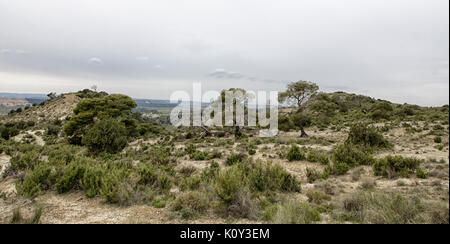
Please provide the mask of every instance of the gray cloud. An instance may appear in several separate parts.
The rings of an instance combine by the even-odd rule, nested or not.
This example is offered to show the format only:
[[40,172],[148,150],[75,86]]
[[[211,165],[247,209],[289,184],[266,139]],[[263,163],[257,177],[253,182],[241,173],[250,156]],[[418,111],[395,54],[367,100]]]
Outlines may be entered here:
[[103,63],[102,59],[95,57],[93,57],[89,59],[88,62],[90,64],[99,65],[103,65]]
[[[289,81],[306,80],[316,82],[325,91],[339,88],[397,102],[417,103],[423,105],[441,105],[449,102],[449,20],[448,0],[336,0],[273,1],[267,0],[231,1],[206,0],[190,1],[174,0],[169,2],[161,0],[149,1],[128,0],[106,1],[45,0],[35,1],[18,0],[12,1],[0,0],[0,86],[5,91],[18,92],[32,88],[43,92],[57,88],[64,92],[98,82],[100,90],[126,93],[132,96],[167,99],[173,90],[190,89],[193,82],[202,82],[206,88],[219,90],[232,86],[237,86],[252,90],[264,89],[283,90]],[[47,87],[47,81],[61,81],[58,86]]]

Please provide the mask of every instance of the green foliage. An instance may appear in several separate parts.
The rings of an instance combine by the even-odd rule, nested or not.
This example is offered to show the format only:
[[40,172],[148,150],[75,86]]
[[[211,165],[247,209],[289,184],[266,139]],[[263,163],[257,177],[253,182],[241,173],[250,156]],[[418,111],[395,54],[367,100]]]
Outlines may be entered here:
[[298,182],[294,176],[290,174],[283,168],[279,165],[273,165],[269,163],[265,165],[258,163],[248,167],[247,174],[249,185],[254,189],[261,192],[268,191],[295,192],[300,192],[301,190],[300,182]]
[[132,99],[124,95],[116,94],[98,98],[91,98],[85,99],[78,103],[73,112],[74,114],[64,128],[64,131],[70,143],[75,144],[81,144],[83,137],[94,123],[98,120],[102,120],[108,118],[117,118],[122,117],[128,132],[135,130],[136,124],[132,122],[130,122],[131,110],[136,107],[136,103]]
[[420,214],[424,211],[424,207],[419,198],[404,197],[398,194],[392,193],[388,193],[377,191],[363,191],[357,193],[346,199],[344,199],[343,205],[345,213],[348,217],[351,220],[358,223],[375,224],[407,224],[422,223],[425,221]]
[[322,191],[313,189],[310,189],[306,194],[307,198],[308,196],[308,201],[315,204],[320,204],[324,201],[328,201],[332,199],[331,198],[329,195]]
[[278,126],[279,130],[284,131],[290,131],[290,130],[295,128],[295,125],[290,116],[286,116],[280,115],[278,119]]
[[59,178],[56,184],[56,189],[59,194],[64,193],[73,189],[79,186],[80,185],[80,181],[82,178],[85,172],[85,168],[80,165],[76,164],[73,164],[67,168]]
[[346,142],[351,143],[356,145],[360,145],[373,148],[385,148],[390,147],[389,142],[379,133],[375,127],[364,124],[359,123],[352,126],[348,135]]
[[127,133],[126,128],[122,124],[115,120],[111,118],[107,118],[99,121],[94,124],[87,132],[83,138],[82,143],[88,147],[91,152],[98,153],[103,152],[112,153],[116,153],[121,151],[127,144]]
[[301,148],[294,144],[292,144],[288,151],[286,155],[286,158],[290,161],[294,161],[305,160],[306,158],[304,151]]
[[308,183],[313,183],[317,180],[322,179],[327,179],[329,175],[329,172],[325,170],[321,173],[316,170],[317,169],[310,168],[306,168],[306,174]]
[[421,179],[426,179],[428,176],[419,166],[416,170],[416,176]]
[[442,143],[442,137],[438,136],[434,138],[434,142],[437,143]]
[[17,189],[19,193],[26,197],[30,197],[31,198],[36,196],[44,190],[49,189],[53,182],[55,178],[52,174],[52,170],[50,166],[46,163],[40,163],[33,169],[27,171],[23,182],[19,184]]
[[371,165],[375,161],[373,157],[369,152],[365,151],[357,146],[348,143],[344,143],[336,147],[333,152],[333,162],[332,173],[339,175],[345,174],[349,168],[354,167],[360,165]]
[[236,166],[232,166],[231,168],[221,171],[217,174],[216,181],[215,192],[220,199],[226,204],[230,204],[237,199],[238,193],[245,188],[244,178],[244,174],[240,168]]
[[408,177],[415,172],[415,171],[419,166],[421,164],[422,160],[415,158],[410,158],[399,156],[393,156],[389,155],[384,158],[375,161],[373,165],[373,169],[376,176],[382,176],[390,178],[395,178],[398,174],[404,177]]
[[0,125],[0,137],[4,139],[4,140],[8,140],[10,138],[15,136],[19,134],[20,130],[18,129],[14,126],[8,126]]
[[329,158],[327,154],[328,153],[322,150],[312,149],[308,152],[306,159],[307,161],[312,162],[318,162],[323,165],[328,165],[329,163]]
[[232,154],[228,156],[225,162],[228,165],[232,165],[245,161],[247,157],[246,155],[241,153],[237,154],[236,153],[232,153]]
[[319,212],[308,203],[299,202],[292,200],[284,203],[278,207],[278,210],[274,217],[274,222],[280,224],[311,224],[315,222],[320,221],[321,219]]
[[205,213],[210,206],[210,201],[204,193],[196,191],[191,191],[182,193],[177,197],[172,206],[173,210],[177,211],[182,212],[182,216],[185,218],[190,218],[193,216],[200,214]]

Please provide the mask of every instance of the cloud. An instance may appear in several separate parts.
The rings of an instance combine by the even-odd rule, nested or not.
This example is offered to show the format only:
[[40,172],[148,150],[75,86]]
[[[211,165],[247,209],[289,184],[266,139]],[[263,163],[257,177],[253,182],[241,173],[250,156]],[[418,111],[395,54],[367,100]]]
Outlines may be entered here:
[[235,79],[239,79],[244,78],[244,75],[241,74],[237,72],[232,71],[228,71],[222,68],[219,68],[209,73],[209,76],[217,78],[222,78]]
[[162,70],[163,68],[164,67],[160,65],[156,65],[155,64],[154,69]]
[[25,55],[29,54],[29,51],[28,51],[21,49],[17,49],[15,50],[16,54],[21,55]]
[[9,54],[13,52],[9,49],[1,49],[0,52],[2,54]]
[[103,61],[99,58],[95,57],[93,57],[89,59],[88,62],[89,64],[98,65],[103,65]]
[[136,60],[146,62],[150,59],[149,58],[145,56],[141,56],[143,57],[136,57]]

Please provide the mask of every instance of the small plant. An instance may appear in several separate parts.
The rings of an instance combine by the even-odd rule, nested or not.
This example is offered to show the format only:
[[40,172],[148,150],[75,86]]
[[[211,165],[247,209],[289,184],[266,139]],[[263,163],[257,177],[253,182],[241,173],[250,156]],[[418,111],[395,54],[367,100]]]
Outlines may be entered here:
[[428,176],[419,166],[416,170],[416,176],[421,179],[426,179]]
[[350,168],[360,165],[371,165],[375,161],[372,155],[368,152],[364,151],[355,145],[347,143],[343,143],[333,150],[333,162],[332,173],[339,175],[345,174]]
[[442,143],[442,137],[438,136],[434,138],[434,142],[437,143]]
[[240,153],[240,154],[233,153],[227,157],[226,161],[225,161],[227,165],[233,165],[237,163],[243,162],[246,158],[247,156],[244,154]]
[[306,158],[305,154],[301,148],[294,144],[292,144],[288,151],[286,155],[286,158],[290,161],[294,161],[305,160]]
[[209,199],[204,195],[206,194],[196,191],[191,191],[182,193],[177,197],[172,206],[172,210],[181,212],[184,218],[190,218],[195,215],[205,213],[208,208],[210,207],[210,203]]
[[348,135],[346,142],[349,143],[357,145],[361,145],[366,147],[375,148],[385,148],[390,147],[390,145],[388,141],[379,133],[375,127],[364,124],[357,124],[353,126],[352,126]]
[[400,156],[391,156],[389,155],[384,158],[374,161],[373,168],[375,175],[382,176],[390,178],[394,178],[398,175],[405,177],[409,177],[413,173],[414,173],[419,166],[421,164],[422,160],[415,158],[407,158]]
[[311,224],[315,222],[320,221],[321,219],[319,212],[309,204],[295,201],[291,200],[286,202],[279,206],[278,210],[274,217],[274,222],[280,224]]
[[319,190],[311,189],[306,193],[307,198],[308,197],[309,202],[317,204],[321,204],[323,201],[327,201],[331,200],[331,196],[328,195],[324,192]]

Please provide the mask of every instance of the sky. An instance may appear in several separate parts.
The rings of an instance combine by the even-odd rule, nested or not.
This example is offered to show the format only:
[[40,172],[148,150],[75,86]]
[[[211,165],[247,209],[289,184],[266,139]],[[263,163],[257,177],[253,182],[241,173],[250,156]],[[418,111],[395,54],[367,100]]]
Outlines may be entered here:
[[136,98],[169,99],[171,93],[177,90],[192,92],[192,83],[200,82],[204,91],[237,87],[255,91],[283,91],[289,82],[304,80],[317,83],[322,91],[344,91],[402,103],[418,104],[424,106],[439,106],[449,103],[449,0],[197,0],[120,0],[73,1],[65,0],[0,0],[0,92],[41,93],[75,91],[93,86],[110,93],[123,93]]

